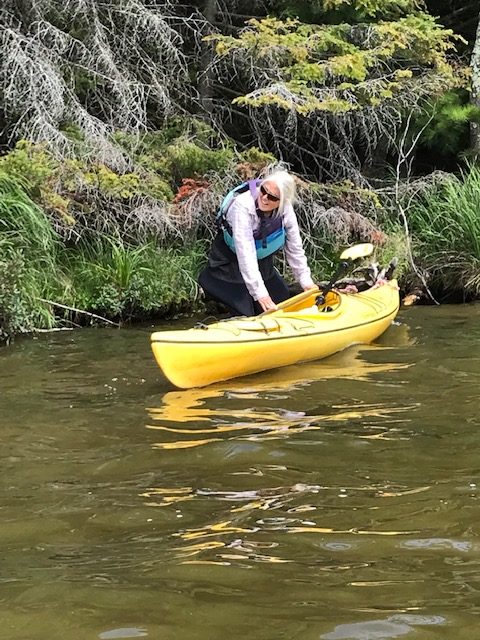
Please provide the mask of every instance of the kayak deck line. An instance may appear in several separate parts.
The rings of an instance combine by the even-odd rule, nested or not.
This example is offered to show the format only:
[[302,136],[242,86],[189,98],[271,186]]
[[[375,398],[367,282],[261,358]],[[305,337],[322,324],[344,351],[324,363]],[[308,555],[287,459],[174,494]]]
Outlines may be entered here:
[[[334,329],[332,328],[326,328],[325,330],[315,331],[307,334],[309,336],[316,336],[320,335],[325,336],[331,333],[335,333],[345,331],[383,321],[393,314],[390,312],[385,315],[370,321],[366,321],[362,323],[357,323]],[[206,345],[209,341],[190,340],[186,339],[178,340],[174,340],[166,338],[155,338],[153,333],[151,343],[188,344],[199,344]],[[304,338],[306,334],[298,334],[296,335],[275,335],[262,338],[262,343],[270,340],[279,341],[293,339]],[[249,339],[236,340],[235,344],[258,342],[258,337]],[[215,344],[230,344],[232,340],[215,340]],[[250,331],[253,333],[254,330],[243,329],[242,331]],[[257,333],[261,332],[257,329]]]

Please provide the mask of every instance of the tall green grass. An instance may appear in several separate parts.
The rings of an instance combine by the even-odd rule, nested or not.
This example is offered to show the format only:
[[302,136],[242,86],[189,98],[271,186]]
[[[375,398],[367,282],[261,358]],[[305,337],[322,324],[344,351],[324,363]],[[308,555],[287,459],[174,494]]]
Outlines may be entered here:
[[416,242],[417,250],[422,263],[429,273],[431,284],[441,290],[453,293],[463,291],[466,297],[480,297],[480,167],[471,166],[457,177],[453,175],[430,189],[418,200],[413,203],[407,214],[411,232]]
[[[190,248],[161,248],[152,243],[140,246],[132,246],[117,238],[104,238],[91,244],[64,251],[60,257],[59,277],[48,293],[49,299],[58,299],[61,295],[63,303],[74,308],[92,311],[106,317],[121,320],[138,319],[156,314],[162,315],[193,310],[198,296],[198,287],[194,278],[205,255],[205,249],[201,244]],[[73,314],[65,314],[71,318]]]
[[24,184],[0,171],[0,272],[2,276],[0,284],[0,340],[7,340],[16,333],[27,332],[37,328],[51,328],[54,323],[53,314],[39,300],[45,282],[55,277],[57,242],[56,234],[40,208],[36,206],[25,191]]
[[50,222],[41,209],[31,200],[26,191],[26,185],[18,178],[13,178],[0,170],[0,232],[4,239],[8,239],[19,248],[28,250],[33,257],[41,259],[49,258],[52,266],[54,259],[58,240]]
[[[86,324],[91,318],[81,311],[99,313],[105,317],[123,320],[189,310],[198,298],[198,288],[194,278],[205,255],[205,247],[201,244],[186,248],[159,248],[152,242],[141,246],[129,244],[121,239],[97,235],[94,240],[68,247],[60,240],[52,226],[49,218],[28,196],[23,182],[0,171],[0,302],[0,341],[7,340],[16,334],[41,329],[49,329],[60,323]],[[46,299],[59,304],[49,304]],[[73,308],[67,310],[59,305]]]

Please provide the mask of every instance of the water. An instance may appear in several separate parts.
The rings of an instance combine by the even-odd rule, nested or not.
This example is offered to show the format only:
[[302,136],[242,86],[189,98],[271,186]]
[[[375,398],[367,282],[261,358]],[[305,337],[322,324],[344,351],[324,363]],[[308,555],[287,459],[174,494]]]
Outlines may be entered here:
[[2,436],[0,500],[2,565],[0,576],[0,638],[11,640],[73,640],[131,638],[207,640],[224,637],[260,640],[375,640],[391,638],[471,640],[480,615],[479,460],[480,305],[403,309],[398,322],[374,345],[348,350],[327,360],[266,373],[199,390],[177,392],[162,378],[148,347],[149,328],[90,330],[44,334],[0,350],[0,424]]

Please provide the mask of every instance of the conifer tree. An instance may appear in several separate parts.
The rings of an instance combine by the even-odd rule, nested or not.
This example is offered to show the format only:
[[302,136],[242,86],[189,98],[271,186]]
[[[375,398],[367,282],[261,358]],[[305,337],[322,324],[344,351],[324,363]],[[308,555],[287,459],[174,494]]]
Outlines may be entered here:
[[250,20],[239,35],[218,34],[209,38],[215,44],[217,72],[224,85],[238,92],[232,103],[232,107],[246,109],[258,139],[286,159],[301,162],[305,170],[317,168],[334,177],[359,178],[361,169],[369,165],[379,148],[385,151],[394,146],[403,124],[412,112],[421,111],[428,102],[451,88],[465,84],[465,72],[453,56],[456,38],[452,30],[445,28],[415,2],[408,0],[325,0],[298,4],[308,9],[319,24],[302,22],[295,18],[270,17]]
[[72,150],[72,139],[65,132],[66,127],[74,127],[95,156],[112,164],[122,163],[122,157],[110,140],[110,133],[116,129],[132,132],[146,130],[150,118],[161,122],[161,116],[170,111],[189,85],[187,60],[182,49],[183,40],[177,27],[183,17],[175,17],[173,3],[167,0],[152,5],[140,0],[4,0],[0,13],[0,93],[2,105],[4,135],[11,141],[23,136],[35,141],[46,141],[59,155],[68,155]]

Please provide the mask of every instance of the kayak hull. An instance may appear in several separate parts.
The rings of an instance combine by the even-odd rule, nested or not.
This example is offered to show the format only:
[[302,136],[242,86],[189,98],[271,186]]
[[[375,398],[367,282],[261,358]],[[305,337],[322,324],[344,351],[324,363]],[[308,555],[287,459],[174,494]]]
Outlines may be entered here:
[[314,303],[319,291],[308,292],[282,303],[282,309],[271,313],[250,318],[236,318],[215,323],[204,327],[184,330],[154,332],[151,337],[151,344],[154,356],[161,370],[171,383],[180,388],[202,387],[209,384],[266,370],[327,357],[354,344],[371,342],[385,332],[395,318],[399,308],[399,296],[397,282],[390,282],[364,292],[353,294],[331,293],[323,306],[317,308]]

